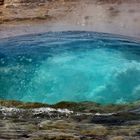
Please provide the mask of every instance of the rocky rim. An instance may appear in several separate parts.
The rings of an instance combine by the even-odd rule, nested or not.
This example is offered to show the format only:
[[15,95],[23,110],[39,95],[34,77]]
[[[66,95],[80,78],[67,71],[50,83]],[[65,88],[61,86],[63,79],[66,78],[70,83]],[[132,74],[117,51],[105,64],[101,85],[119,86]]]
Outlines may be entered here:
[[72,102],[61,102],[57,104],[53,105],[42,104],[38,103],[25,103],[14,101],[7,101],[1,100],[0,103],[1,107],[0,108],[0,119],[1,117],[0,126],[1,126],[0,133],[0,139],[22,139],[45,140],[63,140],[61,139],[68,140],[82,140],[86,139],[93,140],[135,140],[139,140],[140,136],[140,103],[138,102],[125,105],[102,105],[91,102],[74,103]]
[[139,38],[140,34],[140,0],[134,0],[133,1],[127,0],[85,0],[87,1],[79,0],[0,0],[0,38],[24,34],[27,34],[39,32],[45,32],[49,30],[55,30],[58,25],[58,28],[63,27],[63,30],[87,30],[101,32],[112,33],[135,37]]

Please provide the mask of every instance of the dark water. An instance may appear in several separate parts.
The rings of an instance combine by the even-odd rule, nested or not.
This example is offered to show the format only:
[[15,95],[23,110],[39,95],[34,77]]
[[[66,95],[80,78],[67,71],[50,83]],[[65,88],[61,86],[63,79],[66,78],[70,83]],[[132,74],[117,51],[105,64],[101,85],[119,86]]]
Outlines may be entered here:
[[140,42],[135,41],[121,36],[115,36],[111,34],[106,34],[90,32],[78,32],[75,31],[71,32],[51,32],[43,34],[24,36],[0,40],[0,99],[11,99],[24,101],[54,103],[61,101],[93,101],[101,103],[120,103],[132,102],[140,99]]

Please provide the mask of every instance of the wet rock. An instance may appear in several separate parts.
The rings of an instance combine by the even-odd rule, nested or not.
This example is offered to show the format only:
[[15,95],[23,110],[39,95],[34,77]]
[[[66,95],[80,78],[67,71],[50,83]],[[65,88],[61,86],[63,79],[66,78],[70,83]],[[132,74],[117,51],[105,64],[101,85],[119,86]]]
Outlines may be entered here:
[[[20,139],[43,140],[63,140],[61,139],[68,140],[94,140],[92,139],[101,140],[110,140],[114,139],[117,140],[121,139],[128,140],[139,140],[140,136],[140,122],[139,107],[139,103],[131,105],[120,106],[110,105],[110,107],[97,104],[89,102],[79,103],[62,102],[58,104],[52,106],[44,104],[29,103],[25,103],[13,101],[0,101],[1,105],[0,110],[0,139]],[[76,110],[72,112],[72,108]],[[92,113],[91,109],[95,109]],[[69,109],[65,109],[66,106]],[[112,111],[109,113],[107,112]],[[113,111],[114,108],[114,113]]]
[[39,127],[42,129],[47,129],[45,130],[52,129],[69,129],[73,130],[75,127],[75,123],[69,122],[65,120],[57,120],[53,122],[49,120],[48,120],[41,122],[39,125]]
[[127,122],[127,123],[132,120],[134,121],[135,120],[140,120],[140,116],[138,114],[127,112],[121,112],[123,113],[118,113],[110,115],[96,115],[92,118],[91,122],[94,123],[100,124],[113,125],[120,125]]
[[92,120],[90,121],[93,123],[102,124],[115,125],[120,125],[125,122],[123,121],[125,120],[120,120],[119,118],[112,116],[111,117],[105,116],[94,116]]

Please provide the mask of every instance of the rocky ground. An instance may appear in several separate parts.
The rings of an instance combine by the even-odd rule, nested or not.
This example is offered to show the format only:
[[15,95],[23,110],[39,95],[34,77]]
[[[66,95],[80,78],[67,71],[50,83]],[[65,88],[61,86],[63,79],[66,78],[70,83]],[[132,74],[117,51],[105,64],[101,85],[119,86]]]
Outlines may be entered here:
[[105,140],[140,140],[140,104],[139,102],[127,105],[112,105],[104,106],[90,102],[76,103],[61,102],[55,105],[50,105],[34,103],[24,103],[12,101],[0,101],[1,106],[0,109],[0,139],[14,139],[47,140]]
[[35,33],[39,32],[43,32],[55,30],[86,30],[102,32],[118,34],[135,37],[140,38],[140,0],[134,0],[133,1],[127,0],[0,0],[0,38],[18,35]]

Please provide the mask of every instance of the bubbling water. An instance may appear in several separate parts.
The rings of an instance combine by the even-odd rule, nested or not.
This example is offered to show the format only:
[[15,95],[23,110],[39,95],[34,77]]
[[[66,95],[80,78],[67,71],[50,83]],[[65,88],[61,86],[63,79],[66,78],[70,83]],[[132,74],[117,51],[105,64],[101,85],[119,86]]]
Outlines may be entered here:
[[53,104],[62,101],[73,101],[77,102],[86,101],[92,101],[104,104],[114,103],[121,104],[136,101],[140,99],[140,43],[130,39],[110,34],[105,34],[101,33],[73,31],[74,32],[50,32],[42,34],[24,36],[0,40],[0,98],[3,99],[19,100],[27,102],[39,102]]

